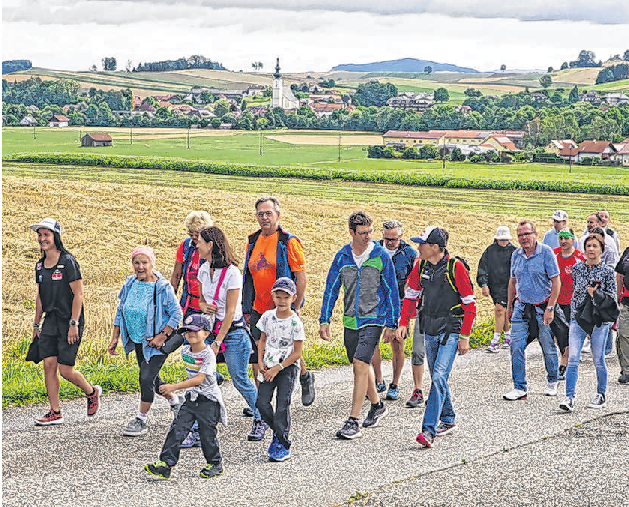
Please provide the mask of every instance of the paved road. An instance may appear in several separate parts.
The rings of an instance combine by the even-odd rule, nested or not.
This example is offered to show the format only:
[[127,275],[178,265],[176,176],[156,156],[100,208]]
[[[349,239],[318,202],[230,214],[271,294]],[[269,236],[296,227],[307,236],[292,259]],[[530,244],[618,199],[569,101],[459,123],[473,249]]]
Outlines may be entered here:
[[[575,413],[562,413],[557,408],[565,392],[562,382],[558,398],[544,397],[545,374],[539,346],[533,343],[528,350],[529,400],[516,402],[504,402],[500,396],[511,388],[508,350],[495,355],[476,350],[456,359],[451,382],[457,416],[457,431],[437,440],[433,449],[422,449],[413,441],[420,426],[423,409],[404,409],[404,402],[410,394],[410,366],[406,364],[402,380],[403,400],[388,403],[390,413],[377,428],[365,430],[363,439],[339,442],[333,435],[347,417],[353,379],[349,368],[333,368],[317,373],[317,399],[311,407],[301,407],[299,387],[295,392],[293,410],[293,458],[283,463],[268,463],[266,453],[270,435],[262,443],[245,441],[252,420],[240,416],[244,401],[229,382],[223,388],[231,424],[218,433],[226,474],[210,481],[196,476],[204,464],[200,448],[184,450],[170,481],[155,481],[144,473],[142,465],[156,460],[172,418],[166,402],[158,399],[151,414],[149,434],[136,438],[123,437],[120,432],[137,409],[138,395],[105,395],[97,418],[86,420],[84,399],[63,403],[65,426],[34,428],[32,418],[46,411],[46,406],[3,409],[3,505],[125,506],[130,505],[303,506],[341,505],[354,498],[354,505],[385,506],[545,505],[552,506],[629,506],[629,387],[616,383],[619,369],[616,358],[607,359],[609,369],[608,406],[601,412],[585,409],[595,390],[595,373],[589,355],[582,363]],[[385,378],[390,375],[390,365],[385,365]]]

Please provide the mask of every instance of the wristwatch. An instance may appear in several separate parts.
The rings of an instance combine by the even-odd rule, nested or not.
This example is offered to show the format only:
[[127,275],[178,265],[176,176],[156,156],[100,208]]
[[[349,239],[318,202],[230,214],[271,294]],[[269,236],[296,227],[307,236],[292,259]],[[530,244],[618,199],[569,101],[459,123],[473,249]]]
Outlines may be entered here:
[[556,307],[552,306],[547,306],[546,310],[550,311],[554,311],[554,308]]
[[69,326],[73,326],[78,325],[78,322],[74,320],[70,320],[69,324],[71,325]]

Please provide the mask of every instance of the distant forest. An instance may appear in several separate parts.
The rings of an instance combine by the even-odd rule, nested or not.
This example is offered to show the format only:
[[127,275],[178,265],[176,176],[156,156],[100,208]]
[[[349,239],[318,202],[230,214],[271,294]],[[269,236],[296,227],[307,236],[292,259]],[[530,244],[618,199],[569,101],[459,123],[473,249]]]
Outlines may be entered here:
[[180,70],[191,69],[200,69],[223,70],[227,70],[220,63],[212,61],[201,55],[193,55],[187,58],[183,57],[176,60],[168,60],[162,61],[141,63],[133,69],[133,72],[154,72]]
[[2,61],[2,73],[5,74],[30,69],[32,66],[32,62],[29,60],[11,60],[7,61]]

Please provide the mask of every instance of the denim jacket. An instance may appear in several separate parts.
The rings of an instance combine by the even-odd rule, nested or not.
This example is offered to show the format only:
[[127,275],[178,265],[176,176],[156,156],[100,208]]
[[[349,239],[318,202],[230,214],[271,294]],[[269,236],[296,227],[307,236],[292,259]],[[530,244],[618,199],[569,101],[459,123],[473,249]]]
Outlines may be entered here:
[[[181,308],[171,284],[158,271],[152,271],[157,276],[155,304],[152,300],[149,304],[145,334],[142,342],[144,357],[147,362],[155,355],[164,354],[159,349],[149,346],[147,339],[160,331],[167,325],[174,329],[178,327],[183,315]],[[119,326],[124,349],[127,355],[135,349],[135,344],[129,337],[122,312],[127,297],[132,284],[138,279],[135,274],[126,278],[125,282],[118,295],[120,301],[117,308],[114,322],[114,326]]]

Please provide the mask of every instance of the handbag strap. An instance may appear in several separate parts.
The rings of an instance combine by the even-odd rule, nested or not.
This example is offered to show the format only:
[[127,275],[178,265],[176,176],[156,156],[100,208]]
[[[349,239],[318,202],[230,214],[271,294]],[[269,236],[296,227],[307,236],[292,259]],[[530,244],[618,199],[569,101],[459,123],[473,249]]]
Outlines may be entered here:
[[222,284],[226,276],[227,271],[229,267],[223,267],[221,271],[214,296],[213,301],[214,304],[216,304],[218,300],[219,292]]

